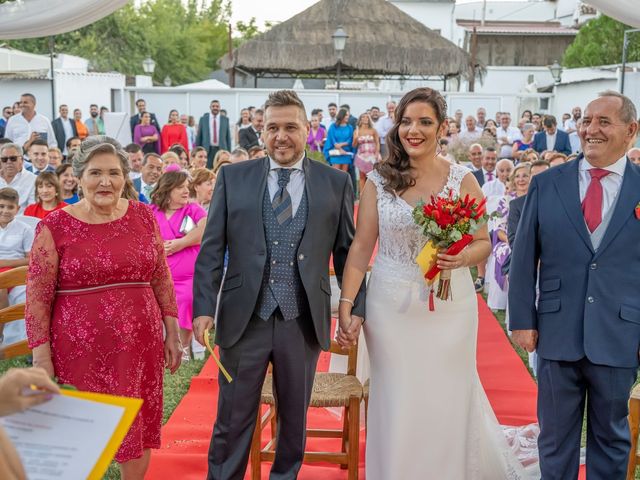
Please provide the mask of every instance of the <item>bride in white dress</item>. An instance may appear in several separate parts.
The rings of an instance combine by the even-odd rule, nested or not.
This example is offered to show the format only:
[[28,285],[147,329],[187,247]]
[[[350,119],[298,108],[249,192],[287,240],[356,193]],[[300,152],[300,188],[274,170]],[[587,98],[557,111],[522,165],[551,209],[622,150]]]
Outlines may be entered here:
[[436,148],[446,129],[446,104],[439,92],[421,87],[405,95],[396,109],[396,122],[386,138],[390,156],[370,173],[360,203],[356,235],[349,253],[342,284],[338,341],[344,345],[353,344],[359,332],[359,321],[351,316],[351,303],[364,277],[377,239],[379,247],[368,285],[364,329],[371,364],[366,463],[366,480],[491,480],[527,478],[522,467],[510,450],[480,382],[476,366],[476,344],[478,320],[477,299],[469,268],[488,257],[491,247],[486,226],[477,232],[472,243],[458,256],[443,256],[439,261],[442,268],[452,270],[451,287],[453,299],[448,301],[435,300],[435,312],[428,309],[428,289],[415,259],[425,243],[425,238],[412,218],[412,209],[422,199],[428,201],[432,195],[467,194],[480,200],[483,193],[469,170],[437,155]]

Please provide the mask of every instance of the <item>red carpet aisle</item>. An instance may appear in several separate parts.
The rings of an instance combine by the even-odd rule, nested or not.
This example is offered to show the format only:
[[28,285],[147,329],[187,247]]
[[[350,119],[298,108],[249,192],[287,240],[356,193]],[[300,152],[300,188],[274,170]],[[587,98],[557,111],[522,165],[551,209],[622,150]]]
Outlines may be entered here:
[[[190,389],[162,430],[162,449],[153,452],[149,471],[146,478],[150,480],[161,480],[173,478],[184,480],[201,480],[205,478],[207,463],[206,457],[216,411],[217,387],[217,371],[213,362],[209,361],[198,376],[193,379]],[[536,422],[536,385],[510,344],[495,318],[484,302],[480,299],[480,310],[478,342],[478,368],[484,388],[501,424],[510,425],[523,425]],[[303,466],[299,479],[304,480],[321,480],[346,479],[346,472],[333,465],[313,464]],[[310,409],[308,425],[328,428],[336,427],[341,423],[324,409]],[[308,450],[318,450],[335,445],[332,440],[310,439],[307,446]],[[326,372],[329,362],[329,355],[322,354],[318,370]],[[361,435],[362,441],[360,478],[364,478],[364,430]],[[263,479],[268,478],[268,464],[263,466]]]

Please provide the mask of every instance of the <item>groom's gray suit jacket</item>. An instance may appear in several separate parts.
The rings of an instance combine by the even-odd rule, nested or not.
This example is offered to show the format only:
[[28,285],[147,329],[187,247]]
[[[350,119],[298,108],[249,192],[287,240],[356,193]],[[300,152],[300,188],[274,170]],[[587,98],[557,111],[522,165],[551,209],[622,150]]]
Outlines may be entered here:
[[[263,218],[263,202],[269,168],[269,158],[263,158],[225,166],[218,175],[204,235],[196,265],[194,279],[194,316],[214,316],[217,308],[216,344],[229,349],[240,339],[255,311],[262,283],[267,251]],[[354,194],[349,176],[343,172],[306,158],[303,163],[308,212],[306,225],[296,256],[299,273],[306,296],[318,343],[326,351],[331,341],[329,261],[332,253],[336,276],[340,285],[347,256],[355,231],[353,217]],[[352,314],[364,317],[365,285],[363,281]],[[228,254],[227,271],[223,281],[224,262],[226,250]],[[216,296],[223,284],[218,306]]]

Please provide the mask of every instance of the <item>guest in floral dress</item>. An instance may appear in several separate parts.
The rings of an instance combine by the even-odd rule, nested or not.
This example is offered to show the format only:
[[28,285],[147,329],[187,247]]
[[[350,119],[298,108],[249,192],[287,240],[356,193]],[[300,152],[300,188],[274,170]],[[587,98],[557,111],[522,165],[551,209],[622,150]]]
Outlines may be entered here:
[[367,178],[367,174],[373,169],[373,165],[380,160],[380,142],[378,133],[374,127],[369,114],[363,113],[359,118],[352,145],[356,150],[354,162],[359,172],[359,192],[362,192]]
[[[163,406],[163,365],[175,373],[181,361],[175,294],[158,227],[151,210],[141,203],[121,198],[129,170],[127,155],[117,141],[105,136],[93,136],[84,141],[72,165],[83,192],[83,200],[50,214],[38,224],[30,257],[27,287],[26,322],[29,345],[33,350],[34,366],[43,367],[50,376],[57,376],[60,383],[73,385],[80,390],[111,394],[144,399],[142,407],[114,458],[121,464],[122,478],[143,478],[150,458],[150,448],[159,448]],[[167,336],[163,340],[163,326]]]

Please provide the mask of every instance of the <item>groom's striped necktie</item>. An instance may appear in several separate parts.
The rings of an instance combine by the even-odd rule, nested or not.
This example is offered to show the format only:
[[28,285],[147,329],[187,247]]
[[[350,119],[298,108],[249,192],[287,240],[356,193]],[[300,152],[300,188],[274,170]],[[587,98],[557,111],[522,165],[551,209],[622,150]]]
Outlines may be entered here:
[[292,169],[278,168],[278,184],[279,188],[272,202],[272,207],[278,223],[283,226],[287,226],[292,220],[292,203],[290,195],[286,187],[288,185]]

